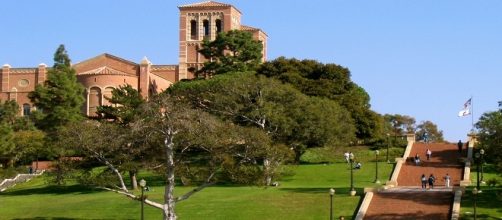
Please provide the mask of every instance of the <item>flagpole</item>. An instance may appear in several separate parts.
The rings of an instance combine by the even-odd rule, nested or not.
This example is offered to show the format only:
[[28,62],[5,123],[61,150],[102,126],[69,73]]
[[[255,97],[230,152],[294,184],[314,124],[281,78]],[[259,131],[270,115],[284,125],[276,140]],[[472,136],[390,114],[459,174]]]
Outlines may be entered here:
[[474,106],[473,97],[471,94],[471,130],[474,134],[474,125],[473,120],[474,122],[473,118],[474,120]]

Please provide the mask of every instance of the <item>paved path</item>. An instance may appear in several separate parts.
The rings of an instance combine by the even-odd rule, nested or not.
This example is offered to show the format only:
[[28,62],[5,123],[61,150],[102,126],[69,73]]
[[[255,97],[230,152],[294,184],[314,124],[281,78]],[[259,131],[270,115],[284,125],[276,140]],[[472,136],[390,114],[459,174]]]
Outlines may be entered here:
[[[403,166],[398,176],[398,186],[421,186],[420,179],[421,175],[424,174],[428,177],[431,173],[436,177],[436,181],[435,185],[439,186],[443,186],[445,185],[443,177],[448,173],[450,175],[452,184],[458,186],[462,178],[463,173],[463,163],[459,162],[460,155],[456,144],[448,144],[438,143],[431,144],[415,143],[412,148],[410,155],[410,157]],[[411,159],[417,154],[418,154],[422,162],[417,167]],[[428,161],[425,153],[428,148],[432,151],[432,158]]]
[[[398,178],[398,187],[389,189],[383,192],[375,193],[364,218],[366,220],[380,220],[387,219],[394,220],[401,219],[446,220],[450,218],[453,199],[453,193],[451,188],[445,188],[443,177],[448,173],[452,180],[453,185],[458,186],[462,177],[463,165],[459,160],[462,155],[457,150],[457,144],[430,143],[428,144],[420,143],[415,143],[412,147],[410,157],[413,157],[418,154],[423,162],[417,167],[411,158],[402,166]],[[434,189],[421,190],[421,186],[420,177],[423,173],[428,177],[431,173],[437,178]],[[428,148],[432,151],[432,156],[428,162],[425,153]]]

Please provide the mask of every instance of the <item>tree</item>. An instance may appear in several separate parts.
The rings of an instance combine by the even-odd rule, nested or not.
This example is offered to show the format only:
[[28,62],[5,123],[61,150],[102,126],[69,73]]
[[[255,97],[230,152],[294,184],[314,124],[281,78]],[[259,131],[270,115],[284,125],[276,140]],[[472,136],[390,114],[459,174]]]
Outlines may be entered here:
[[36,122],[37,126],[43,130],[50,131],[54,131],[59,127],[71,122],[83,119],[81,112],[81,108],[84,102],[84,89],[82,85],[77,82],[76,74],[74,69],[71,66],[69,57],[65,49],[64,45],[60,45],[57,50],[54,56],[54,63],[53,68],[49,69],[47,74],[47,79],[43,85],[36,85],[35,90],[30,92],[28,96],[32,102],[39,110],[34,114],[39,114],[39,121]]
[[[253,73],[231,73],[221,76],[217,76],[209,80],[185,82],[174,85],[169,91],[174,95],[180,97],[186,97],[195,106],[241,126],[256,127],[262,130],[279,146],[286,145],[294,150],[297,160],[307,147],[337,146],[350,143],[354,137],[354,128],[348,112],[333,101],[321,98],[313,98],[304,95],[290,85],[284,84],[279,81],[261,76],[257,76]],[[266,184],[270,184],[275,171],[268,166],[285,160],[272,161],[268,158],[264,158],[263,162],[265,172],[272,175],[266,175]],[[274,158],[284,158],[277,154]]]
[[210,77],[219,74],[238,71],[240,72],[245,71],[255,70],[261,62],[263,46],[261,42],[253,39],[252,34],[246,31],[232,30],[231,31],[219,33],[214,41],[209,41],[205,40],[202,45],[202,47],[199,51],[207,60],[202,68],[195,73],[199,76]]
[[[111,105],[107,106],[99,106],[97,111],[99,119],[102,119],[112,121],[115,123],[119,124],[125,128],[130,128],[130,124],[134,122],[134,119],[138,117],[141,106],[146,103],[145,99],[141,96],[138,90],[134,89],[130,84],[116,88],[112,89],[112,97],[106,97],[109,101]],[[137,178],[136,178],[139,165],[141,158],[137,157],[130,157],[130,160],[125,161],[125,165],[129,167],[129,175],[131,184],[133,189],[137,189]],[[136,142],[125,143],[130,146],[127,149],[139,148],[141,146],[132,146],[130,145]]]
[[15,144],[13,140],[13,133],[12,129],[8,125],[4,123],[0,123],[0,157],[6,159],[9,167],[14,167],[15,160],[16,154]]
[[423,138],[425,134],[426,132],[427,134],[428,140],[438,142],[443,142],[444,140],[443,135],[443,131],[438,129],[437,125],[430,121],[423,121],[418,125],[416,126],[416,130],[415,134],[416,138],[417,141]]
[[13,141],[14,141],[16,147],[16,151],[18,155],[18,160],[23,160],[30,163],[34,160],[36,161],[34,169],[38,171],[38,159],[42,156],[47,156],[48,152],[44,144],[45,142],[45,133],[39,130],[22,130],[14,133]]
[[2,103],[1,99],[0,101],[0,123],[8,124],[11,125],[15,124],[16,119],[19,112],[19,106],[15,100],[8,100]]
[[502,102],[499,102],[499,109],[495,111],[489,112],[484,113],[480,118],[476,125],[479,131],[479,147],[486,150],[485,157],[488,161],[493,163],[497,165],[497,170],[502,174]]
[[368,141],[378,138],[381,132],[381,128],[378,122],[379,115],[370,110],[370,106],[369,102],[370,98],[366,91],[355,83],[351,81],[351,78],[349,69],[336,64],[324,64],[314,60],[307,60],[287,59],[282,56],[272,61],[266,62],[257,70],[258,74],[277,79],[281,81],[292,85],[303,93],[309,96],[324,97],[336,101],[350,112],[351,116],[355,123],[357,129],[356,134],[358,139]]
[[[256,161],[259,156],[264,153],[261,149],[268,144],[267,136],[252,130],[243,131],[237,126],[222,122],[216,118],[200,110],[193,109],[177,97],[172,97],[168,95],[162,95],[150,101],[143,114],[145,118],[134,124],[134,131],[139,132],[158,152],[160,146],[163,151],[163,165],[166,182],[164,198],[164,204],[160,204],[149,201],[153,206],[163,209],[164,219],[176,219],[175,208],[176,203],[187,199],[195,193],[215,183],[221,175],[231,179],[236,177],[227,174],[233,174],[240,170],[245,170],[248,176],[240,175],[240,178],[256,179]],[[185,178],[194,179],[199,186],[176,198],[174,193],[176,173],[182,173]],[[245,132],[250,135],[241,135]]]

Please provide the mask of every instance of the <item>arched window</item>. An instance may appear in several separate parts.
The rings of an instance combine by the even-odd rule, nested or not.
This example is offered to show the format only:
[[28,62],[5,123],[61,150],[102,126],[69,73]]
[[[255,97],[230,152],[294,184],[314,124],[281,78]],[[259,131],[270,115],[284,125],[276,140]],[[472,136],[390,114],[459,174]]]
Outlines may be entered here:
[[31,106],[28,104],[23,104],[23,116],[29,116],[31,113]]
[[191,20],[190,23],[190,29],[191,39],[193,40],[197,40],[197,22],[195,20]]
[[209,22],[208,20],[204,20],[203,22],[204,36],[209,36],[210,34]]
[[218,18],[215,22],[216,28],[216,32],[219,33],[222,31],[222,21],[219,19]]
[[101,89],[98,87],[92,87],[89,92],[89,96],[88,94],[89,99],[88,101],[89,105],[88,108],[89,116],[96,116],[97,107],[100,106],[101,102]]

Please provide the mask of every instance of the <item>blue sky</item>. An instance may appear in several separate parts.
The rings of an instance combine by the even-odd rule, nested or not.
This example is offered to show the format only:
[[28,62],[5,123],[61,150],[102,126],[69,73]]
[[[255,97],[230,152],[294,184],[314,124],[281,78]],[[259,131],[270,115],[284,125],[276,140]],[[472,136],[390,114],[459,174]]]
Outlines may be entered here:
[[[465,138],[471,123],[471,117],[460,118],[456,116],[465,101],[473,95],[475,121],[482,112],[497,110],[497,102],[502,100],[502,18],[502,1],[428,0],[376,0],[312,0],[308,1],[290,0],[228,0],[223,2],[232,4],[243,12],[242,23],[261,28],[269,35],[268,50],[270,60],[280,56],[314,59],[326,63],[335,63],[348,67],[351,71],[353,80],[370,93],[372,108],[379,113],[395,113],[413,116],[418,121],[431,120],[442,129],[447,140],[454,141]],[[52,66],[52,55],[59,44],[65,44],[73,61],[78,62],[106,52],[138,63],[145,55],[155,64],[178,64],[178,6],[197,1],[163,0],[97,0],[75,1],[58,0],[44,1],[16,0],[2,2],[0,46],[0,65],[7,63],[14,67],[33,67],[42,62]]]

